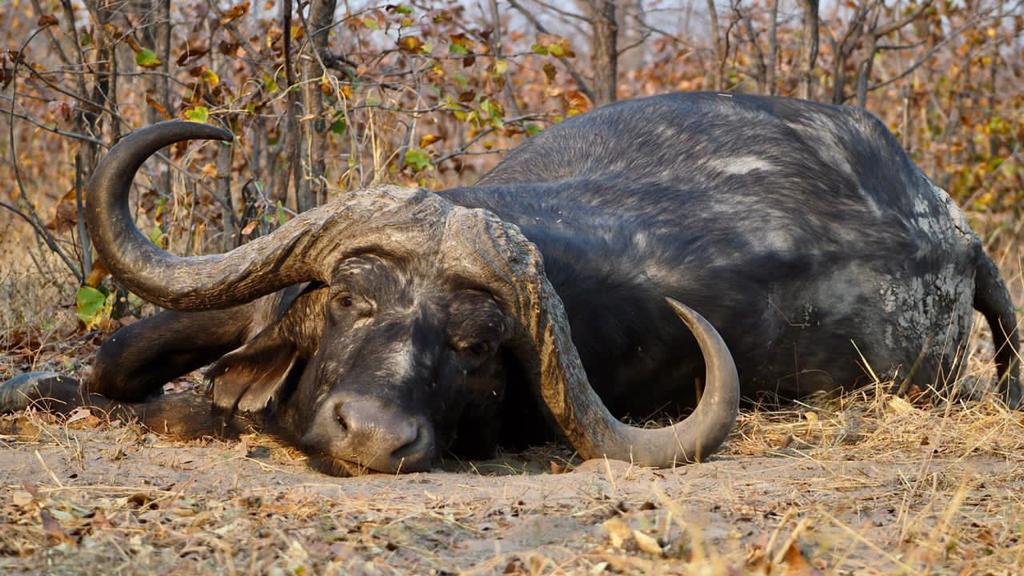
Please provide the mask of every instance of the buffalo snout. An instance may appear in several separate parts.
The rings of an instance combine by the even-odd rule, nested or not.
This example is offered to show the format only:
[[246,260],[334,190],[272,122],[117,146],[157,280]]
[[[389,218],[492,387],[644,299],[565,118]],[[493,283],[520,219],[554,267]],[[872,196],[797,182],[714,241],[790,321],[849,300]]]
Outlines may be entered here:
[[375,471],[389,473],[423,471],[430,469],[435,452],[433,427],[427,420],[408,413],[397,406],[372,397],[360,396],[342,396],[330,399],[320,409],[315,421],[303,439],[304,446],[313,453],[336,463],[342,462]]

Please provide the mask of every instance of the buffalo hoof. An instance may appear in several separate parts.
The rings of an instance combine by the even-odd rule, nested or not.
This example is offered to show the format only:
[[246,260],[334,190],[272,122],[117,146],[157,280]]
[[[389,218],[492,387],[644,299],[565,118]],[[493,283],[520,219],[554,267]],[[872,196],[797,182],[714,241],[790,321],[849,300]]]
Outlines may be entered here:
[[9,413],[23,410],[31,406],[38,406],[44,409],[50,409],[50,405],[55,402],[63,403],[72,402],[77,395],[78,381],[72,378],[57,373],[40,371],[36,372],[23,373],[0,384],[0,413]]

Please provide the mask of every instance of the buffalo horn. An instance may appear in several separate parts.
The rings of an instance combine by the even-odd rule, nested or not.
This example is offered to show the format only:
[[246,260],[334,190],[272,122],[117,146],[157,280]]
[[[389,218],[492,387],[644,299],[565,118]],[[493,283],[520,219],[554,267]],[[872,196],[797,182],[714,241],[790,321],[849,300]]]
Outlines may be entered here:
[[224,254],[190,257],[178,257],[156,247],[138,230],[133,221],[128,200],[133,178],[143,162],[162,148],[183,140],[200,139],[230,141],[234,138],[230,132],[207,124],[168,120],[135,131],[118,142],[98,165],[87,189],[86,222],[98,254],[109,270],[124,286],[144,299],[165,307],[183,310],[215,309],[240,304],[289,285],[310,279],[309,267],[294,255],[301,252],[299,246],[316,216],[300,215],[270,235],[262,237]]
[[665,467],[702,460],[717,450],[726,439],[737,419],[740,393],[739,381],[731,354],[717,331],[698,313],[674,300],[667,299],[669,306],[693,333],[704,357],[706,369],[706,386],[697,408],[685,419],[671,426],[655,429],[636,428],[623,423],[613,416],[590,385],[573,342],[563,303],[545,276],[542,256],[534,245],[524,238],[517,227],[502,222],[493,216],[478,214],[476,237],[492,239],[488,244],[477,242],[479,257],[470,265],[479,270],[488,269],[486,281],[517,321],[519,333],[513,345],[520,349],[519,356],[552,417],[581,456],[588,459],[606,457],[646,466]]

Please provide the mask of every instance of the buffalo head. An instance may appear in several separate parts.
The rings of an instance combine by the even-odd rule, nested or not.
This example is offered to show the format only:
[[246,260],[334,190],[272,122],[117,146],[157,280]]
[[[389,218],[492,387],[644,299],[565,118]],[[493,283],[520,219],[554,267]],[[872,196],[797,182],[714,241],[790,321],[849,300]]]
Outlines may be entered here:
[[694,332],[706,360],[707,384],[700,404],[688,418],[668,428],[640,430],[615,419],[590,386],[571,338],[562,303],[546,278],[541,255],[517,228],[486,211],[455,206],[432,192],[385,186],[346,193],[341,198],[301,214],[272,233],[219,256],[176,257],[152,245],[134,226],[127,201],[132,179],[143,162],[161,148],[186,139],[232,140],[232,134],[208,125],[170,121],[137,131],[120,141],[101,162],[90,184],[86,218],[97,249],[106,266],[125,287],[152,303],[177,310],[206,310],[236,306],[287,287],[306,286],[280,320],[211,367],[214,404],[226,409],[252,411],[273,405],[280,426],[327,471],[343,473],[362,468],[393,472],[427,469],[450,438],[465,407],[501,402],[503,358],[513,358],[558,428],[584,458],[605,456],[655,466],[694,461],[717,450],[735,422],[740,386],[732,358],[717,332],[699,315],[676,301],[667,304]]

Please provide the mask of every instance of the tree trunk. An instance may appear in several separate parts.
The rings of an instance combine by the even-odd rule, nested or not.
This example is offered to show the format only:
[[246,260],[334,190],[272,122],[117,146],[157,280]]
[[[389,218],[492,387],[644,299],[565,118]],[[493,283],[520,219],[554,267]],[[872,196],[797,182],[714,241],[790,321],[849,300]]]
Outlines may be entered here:
[[865,108],[868,89],[873,69],[874,60],[878,50],[878,43],[879,37],[877,33],[878,21],[880,17],[881,7],[877,6],[872,14],[867,35],[867,42],[865,50],[866,56],[859,67],[856,90],[856,95],[858,106]]
[[617,43],[618,29],[614,0],[591,0],[589,4],[590,8],[590,21],[593,28],[592,45],[592,67],[594,71],[594,80],[592,88],[596,105],[602,105],[616,101],[617,85],[617,66],[618,62]]
[[707,6],[710,25],[710,30],[713,52],[712,87],[714,91],[722,91],[725,60],[726,56],[723,53],[720,29],[719,20],[714,0],[707,0]]
[[[305,112],[307,116],[313,118],[303,123],[302,129],[308,155],[303,157],[304,163],[303,170],[308,189],[308,197],[304,199],[300,197],[300,211],[325,203],[327,196],[327,190],[325,154],[327,146],[328,120],[326,116],[321,84],[316,78],[322,78],[326,72],[323,63],[322,56],[327,53],[330,28],[336,7],[336,0],[312,0],[309,6],[309,18],[304,20],[307,42],[302,61],[303,93]],[[310,205],[303,205],[304,201]]]
[[779,0],[771,0],[770,16],[768,40],[768,58],[766,76],[768,94],[773,96],[777,94],[776,78],[778,55],[778,37],[777,33],[778,25],[778,8]]
[[217,175],[215,185],[215,192],[222,216],[222,234],[219,251],[227,252],[236,246],[238,234],[238,230],[231,192],[232,161],[233,143],[227,142],[225,143],[217,143],[218,151],[216,162]]
[[302,167],[302,159],[306,156],[305,151],[306,147],[299,119],[303,117],[302,104],[295,89],[296,83],[295,67],[292,58],[292,13],[294,4],[292,0],[285,0],[281,5],[282,26],[283,30],[284,67],[287,89],[287,108],[285,121],[286,143],[283,160],[287,165],[293,184],[294,197],[287,194],[288,178],[284,178],[282,191],[287,199],[286,204],[297,212],[301,212],[316,205]]
[[801,49],[801,62],[800,97],[809,100],[813,99],[813,73],[816,63],[819,45],[819,36],[818,32],[819,24],[819,0],[801,0],[804,6],[803,23],[803,41]]

